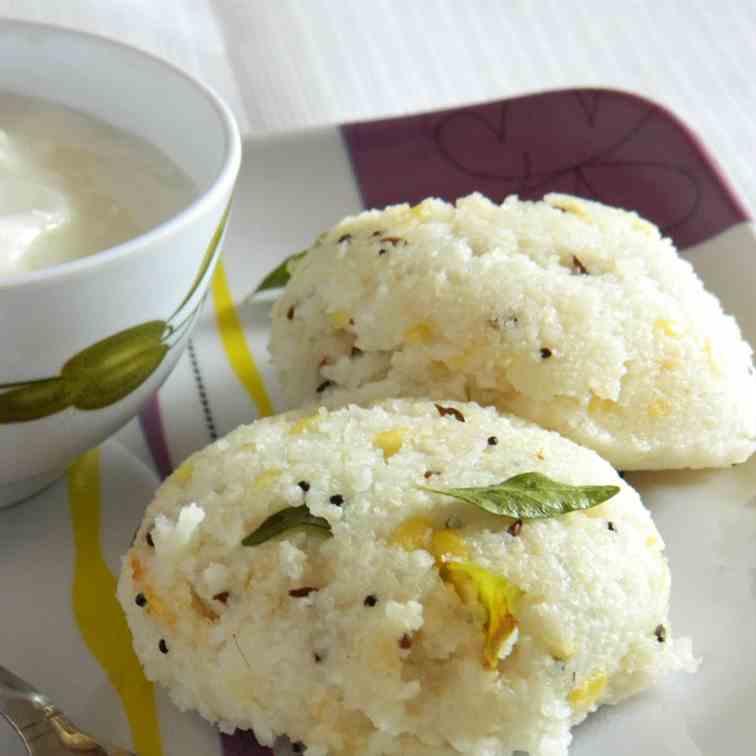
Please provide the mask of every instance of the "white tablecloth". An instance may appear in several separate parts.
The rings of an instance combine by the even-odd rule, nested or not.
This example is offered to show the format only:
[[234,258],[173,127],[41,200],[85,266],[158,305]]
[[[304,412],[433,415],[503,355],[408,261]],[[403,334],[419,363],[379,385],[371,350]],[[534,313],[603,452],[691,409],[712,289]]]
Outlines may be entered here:
[[0,14],[61,24],[109,35],[153,52],[185,68],[221,92],[233,106],[246,134],[254,135],[482,101],[526,92],[579,85],[599,85],[633,90],[668,105],[699,132],[747,203],[756,207],[756,172],[752,149],[756,141],[756,4],[751,0],[591,0],[463,0],[214,0],[66,0],[65,4],[41,0],[0,0]]

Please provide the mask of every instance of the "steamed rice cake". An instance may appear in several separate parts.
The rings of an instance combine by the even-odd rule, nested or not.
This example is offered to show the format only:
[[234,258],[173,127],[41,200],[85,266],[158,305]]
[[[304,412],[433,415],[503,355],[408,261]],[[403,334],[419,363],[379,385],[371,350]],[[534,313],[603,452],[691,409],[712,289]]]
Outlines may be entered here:
[[[196,710],[226,731],[251,727],[263,744],[285,733],[310,756],[439,756],[528,753],[534,756],[565,756],[573,726],[602,704],[614,704],[647,687],[672,670],[696,668],[689,641],[672,635],[668,617],[670,580],[662,539],[636,492],[598,455],[528,422],[473,404],[393,400],[368,408],[312,409],[254,422],[191,457],[159,489],[124,563],[118,590],[147,677],[167,687],[179,708]],[[607,500],[588,509],[537,519],[501,516],[431,490],[487,486],[534,472],[566,486],[614,486]],[[308,528],[293,527],[311,517]],[[292,527],[275,529],[287,518]]]
[[400,205],[347,218],[325,233],[293,268],[292,277],[274,308],[270,350],[285,398],[292,407],[317,398],[330,405],[396,396],[473,400],[530,419],[598,452],[619,469],[650,469],[723,466],[746,460],[756,445],[756,387],[750,347],[741,336],[738,326],[657,228],[633,213],[564,195],[549,195],[541,202],[523,202],[512,196],[499,206],[476,193],[451,204],[431,198],[414,207]]

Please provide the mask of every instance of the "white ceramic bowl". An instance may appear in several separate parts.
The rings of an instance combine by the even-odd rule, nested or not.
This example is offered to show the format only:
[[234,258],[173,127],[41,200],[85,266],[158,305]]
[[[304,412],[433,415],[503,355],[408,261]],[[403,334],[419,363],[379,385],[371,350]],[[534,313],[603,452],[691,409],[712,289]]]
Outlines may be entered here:
[[145,234],[101,253],[47,269],[0,278],[0,507],[21,500],[55,480],[80,453],[98,444],[133,417],[169,374],[183,350],[205,294],[222,245],[225,222],[241,154],[239,131],[229,110],[211,91],[179,70],[143,52],[99,37],[49,26],[0,20],[0,91],[45,98],[92,115],[149,141],[181,167],[197,186],[193,201],[182,212]]

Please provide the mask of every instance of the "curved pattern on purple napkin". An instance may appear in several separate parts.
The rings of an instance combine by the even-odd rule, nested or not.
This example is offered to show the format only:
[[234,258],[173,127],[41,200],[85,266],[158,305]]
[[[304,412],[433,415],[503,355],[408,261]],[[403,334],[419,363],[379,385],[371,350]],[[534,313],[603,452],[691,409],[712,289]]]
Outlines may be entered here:
[[346,126],[342,128],[365,205],[373,208],[404,201],[415,203],[430,195],[452,200],[477,190],[499,202],[512,192],[530,200],[551,191],[566,192],[635,210],[652,220],[682,248],[696,244],[750,217],[700,140],[679,118],[661,106],[630,93],[596,89],[575,89],[537,94],[467,108]]

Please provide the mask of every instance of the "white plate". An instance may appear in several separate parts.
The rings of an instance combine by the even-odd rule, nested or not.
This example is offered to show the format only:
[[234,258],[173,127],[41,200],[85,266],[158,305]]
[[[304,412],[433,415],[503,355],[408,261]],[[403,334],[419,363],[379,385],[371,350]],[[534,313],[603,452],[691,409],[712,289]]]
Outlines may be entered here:
[[[114,574],[158,479],[195,449],[275,406],[277,397],[266,355],[269,302],[244,300],[256,283],[285,256],[304,247],[341,216],[375,205],[433,194],[451,198],[477,189],[499,200],[512,191],[531,197],[557,188],[637,209],[665,227],[740,324],[751,343],[756,343],[756,236],[746,212],[697,140],[674,116],[630,94],[582,90],[552,93],[449,112],[247,142],[222,270],[217,276],[191,347],[155,401],[130,425],[69,477],[23,506],[0,512],[0,661],[50,693],[79,723],[97,735],[138,749],[140,756],[248,756],[265,753],[249,735],[222,738],[196,715],[179,713],[159,691],[155,703],[133,668],[103,567]],[[692,636],[696,654],[704,659],[698,674],[672,676],[655,689],[617,707],[604,708],[575,730],[572,756],[712,756],[753,753],[753,713],[756,709],[756,459],[739,467],[716,471],[634,474],[628,477],[652,510],[665,540],[673,574],[672,619],[676,633]],[[104,667],[90,651],[107,635],[99,651]],[[11,753],[0,727],[0,753]],[[85,590],[90,585],[103,585],[99,594]]]

